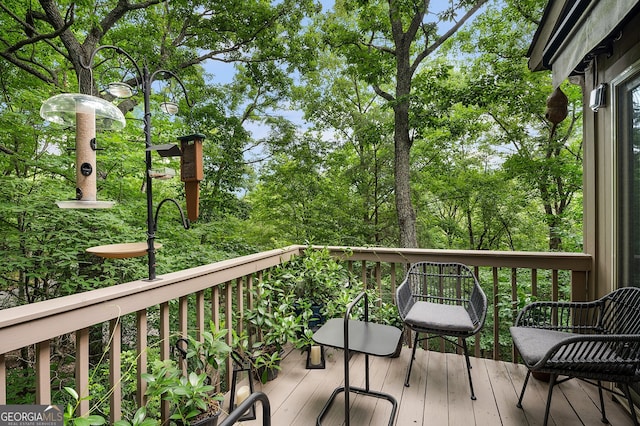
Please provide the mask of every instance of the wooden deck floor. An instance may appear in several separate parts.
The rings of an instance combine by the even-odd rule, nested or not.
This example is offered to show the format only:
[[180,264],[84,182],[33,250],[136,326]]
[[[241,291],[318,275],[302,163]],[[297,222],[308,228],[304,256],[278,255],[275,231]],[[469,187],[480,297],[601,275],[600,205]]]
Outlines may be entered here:
[[[477,397],[476,401],[470,400],[464,358],[459,355],[418,350],[409,388],[403,386],[405,370],[411,351],[404,347],[398,359],[370,357],[370,371],[371,389],[393,394],[399,402],[396,426],[424,425],[439,426],[477,425],[482,426],[503,425],[507,426],[542,425],[548,385],[534,379],[530,381],[523,403],[524,409],[517,409],[516,403],[526,372],[523,365],[472,358],[472,375]],[[327,350],[326,369],[316,370],[305,370],[305,355],[294,349],[282,361],[282,370],[276,379],[264,385],[256,384],[256,389],[266,393],[271,401],[272,426],[311,426],[316,424],[316,418],[335,387],[343,383],[343,360],[341,351]],[[561,426],[584,425],[601,425],[597,389],[578,380],[572,380],[558,386],[554,391],[549,424]],[[352,395],[351,425],[387,425],[391,406],[389,402],[375,398]],[[619,404],[612,400],[610,394],[604,393],[607,415],[612,426],[630,425],[634,422]],[[364,356],[357,354],[352,357],[350,370],[352,386],[364,387]],[[344,399],[339,395],[323,424],[331,426],[343,425]],[[256,406],[257,420],[238,422],[244,426],[262,425],[262,409],[259,402]],[[224,405],[228,409],[228,399]]]

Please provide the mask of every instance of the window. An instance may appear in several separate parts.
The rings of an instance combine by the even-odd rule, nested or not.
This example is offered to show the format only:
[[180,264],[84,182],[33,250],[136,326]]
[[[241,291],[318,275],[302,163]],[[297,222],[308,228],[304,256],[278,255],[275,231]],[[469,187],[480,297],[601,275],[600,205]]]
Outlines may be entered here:
[[617,86],[617,101],[618,168],[618,203],[619,213],[618,220],[619,262],[618,267],[621,286],[640,286],[640,74]]

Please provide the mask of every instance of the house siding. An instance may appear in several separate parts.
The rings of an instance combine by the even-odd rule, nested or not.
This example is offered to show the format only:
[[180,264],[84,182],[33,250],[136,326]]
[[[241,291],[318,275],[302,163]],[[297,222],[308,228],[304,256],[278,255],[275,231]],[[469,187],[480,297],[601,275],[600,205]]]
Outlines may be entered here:
[[[616,194],[617,180],[616,150],[617,146],[615,108],[613,104],[615,97],[610,82],[615,81],[633,65],[640,60],[640,32],[636,31],[640,23],[640,15],[636,15],[622,30],[619,39],[612,44],[613,50],[610,56],[601,53],[586,70],[584,76],[576,79],[582,87],[584,111],[583,119],[584,141],[584,180],[583,184],[584,200],[584,251],[594,256],[594,267],[590,278],[589,297],[597,298],[624,284],[617,281],[617,198]],[[607,104],[596,113],[588,107],[591,91],[600,83],[608,83]]]

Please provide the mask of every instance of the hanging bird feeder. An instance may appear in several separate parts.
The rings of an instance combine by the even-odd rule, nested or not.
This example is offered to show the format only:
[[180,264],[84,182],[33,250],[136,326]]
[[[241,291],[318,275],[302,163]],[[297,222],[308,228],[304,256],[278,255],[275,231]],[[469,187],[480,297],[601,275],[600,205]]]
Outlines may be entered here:
[[108,208],[113,206],[113,202],[97,200],[96,171],[96,130],[122,130],[126,124],[125,117],[116,106],[105,100],[91,95],[73,93],[53,96],[45,101],[40,110],[41,117],[48,121],[69,127],[75,127],[76,133],[75,151],[76,155],[76,199],[71,201],[60,201],[55,204],[62,208]]

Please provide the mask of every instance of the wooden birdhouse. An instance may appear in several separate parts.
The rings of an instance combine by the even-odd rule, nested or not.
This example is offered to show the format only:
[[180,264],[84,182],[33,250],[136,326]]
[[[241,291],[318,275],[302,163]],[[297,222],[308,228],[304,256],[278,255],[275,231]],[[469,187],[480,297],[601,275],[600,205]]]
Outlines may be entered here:
[[185,183],[185,187],[187,214],[190,221],[196,221],[199,215],[199,182],[203,180],[204,175],[203,168],[203,148],[202,146],[205,136],[198,134],[177,137],[181,144],[181,149],[182,153],[181,160],[181,180]]

